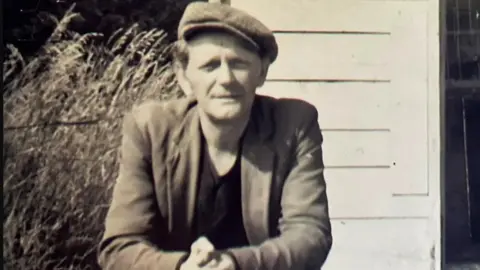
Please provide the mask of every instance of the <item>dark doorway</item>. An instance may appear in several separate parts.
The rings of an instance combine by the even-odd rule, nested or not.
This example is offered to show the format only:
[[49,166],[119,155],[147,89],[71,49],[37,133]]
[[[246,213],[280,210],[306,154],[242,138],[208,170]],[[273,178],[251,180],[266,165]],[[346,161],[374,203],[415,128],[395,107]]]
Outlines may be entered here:
[[445,201],[445,256],[447,264],[480,263],[480,136],[480,95],[469,95],[458,89],[451,89],[446,104],[446,139],[445,156],[446,160],[445,191],[444,197]]
[[480,1],[468,0],[446,0],[446,32],[445,77],[446,83],[445,144],[445,172],[444,195],[445,205],[444,220],[445,260],[447,264],[446,269],[478,269],[476,268],[454,268],[459,265],[477,267],[480,263]]
[[468,100],[464,102],[465,104],[465,125],[466,141],[467,179],[469,214],[470,234],[473,242],[480,245],[480,100]]

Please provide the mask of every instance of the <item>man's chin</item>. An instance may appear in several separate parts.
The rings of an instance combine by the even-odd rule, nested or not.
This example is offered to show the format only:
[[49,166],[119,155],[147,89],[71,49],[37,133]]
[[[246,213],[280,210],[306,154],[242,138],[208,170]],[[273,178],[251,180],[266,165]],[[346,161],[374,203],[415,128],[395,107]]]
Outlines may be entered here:
[[215,110],[217,111],[211,113],[210,116],[214,121],[219,122],[232,122],[237,121],[243,119],[244,114],[243,114],[241,110],[227,110],[223,111],[219,110]]
[[211,115],[212,120],[213,120],[217,122],[233,122],[238,120],[241,119],[241,115],[237,114],[225,114],[221,115],[215,114],[216,115]]

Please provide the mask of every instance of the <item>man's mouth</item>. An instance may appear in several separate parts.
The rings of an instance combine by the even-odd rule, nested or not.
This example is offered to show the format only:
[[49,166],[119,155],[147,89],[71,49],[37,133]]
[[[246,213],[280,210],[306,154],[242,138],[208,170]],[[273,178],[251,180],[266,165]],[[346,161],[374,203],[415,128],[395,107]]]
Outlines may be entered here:
[[216,99],[237,99],[241,96],[239,95],[219,95],[214,97]]

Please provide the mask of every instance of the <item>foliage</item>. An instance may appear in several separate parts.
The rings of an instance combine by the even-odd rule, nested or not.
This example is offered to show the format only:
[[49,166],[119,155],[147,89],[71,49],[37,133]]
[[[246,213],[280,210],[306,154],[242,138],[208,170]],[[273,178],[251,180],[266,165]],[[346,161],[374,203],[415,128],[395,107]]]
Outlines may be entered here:
[[117,151],[121,137],[122,114],[136,103],[149,99],[165,99],[178,97],[180,93],[170,69],[168,58],[170,46],[163,31],[158,30],[142,31],[138,25],[117,32],[110,39],[104,40],[100,34],[80,34],[70,30],[68,26],[78,15],[70,9],[59,23],[54,32],[39,54],[26,63],[13,45],[8,47],[10,52],[4,64],[4,140],[4,171],[3,194],[4,198],[3,245],[4,268],[9,269],[97,269],[95,249],[103,230],[103,224],[117,170]]
[[81,14],[71,23],[70,28],[80,33],[97,32],[108,36],[119,28],[127,27],[136,22],[141,30],[155,28],[165,30],[169,37],[175,37],[177,23],[186,5],[195,0],[24,0],[20,1],[6,0],[4,4],[4,26],[6,43],[14,44],[23,53],[29,56],[36,52],[39,47],[44,44],[45,40],[49,37],[57,22],[56,18],[62,17],[72,4],[75,4],[75,12]]

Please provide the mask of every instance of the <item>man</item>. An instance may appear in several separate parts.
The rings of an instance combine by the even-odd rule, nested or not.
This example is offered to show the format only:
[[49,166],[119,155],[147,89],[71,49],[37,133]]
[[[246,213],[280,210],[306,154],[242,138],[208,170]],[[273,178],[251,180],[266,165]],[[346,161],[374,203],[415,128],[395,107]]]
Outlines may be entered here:
[[264,83],[270,65],[277,57],[277,44],[271,31],[252,16],[224,4],[195,2],[186,7],[178,29],[179,41],[176,49],[174,66],[179,84],[186,94],[186,98],[165,102],[149,102],[135,108],[124,120],[120,170],[106,222],[106,230],[99,248],[99,262],[103,269],[175,269],[190,270],[201,269],[284,270],[320,269],[330,250],[332,242],[322,158],[322,138],[317,121],[317,112],[313,106],[299,100],[275,99],[255,94],[257,88]]

